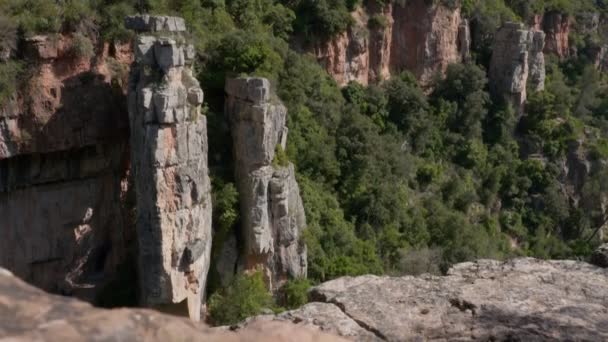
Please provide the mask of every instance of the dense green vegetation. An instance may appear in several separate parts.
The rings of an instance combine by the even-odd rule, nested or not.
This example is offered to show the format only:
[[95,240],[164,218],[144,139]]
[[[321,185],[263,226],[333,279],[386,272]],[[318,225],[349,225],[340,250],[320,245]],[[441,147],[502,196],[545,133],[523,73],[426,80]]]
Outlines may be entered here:
[[[140,10],[162,13],[175,13],[186,18],[200,55],[199,74],[208,101],[210,160],[214,189],[214,254],[238,225],[238,195],[234,185],[230,137],[223,112],[223,84],[226,76],[245,74],[265,76],[271,80],[288,109],[289,142],[286,151],[278,150],[276,164],[295,163],[309,226],[305,236],[309,252],[309,275],[313,283],[341,276],[370,273],[413,274],[444,271],[450,264],[477,258],[504,258],[521,255],[549,258],[571,258],[585,256],[598,241],[597,228],[604,224],[604,210],[601,204],[608,191],[607,171],[601,162],[608,157],[608,89],[606,79],[593,68],[586,53],[588,48],[602,40],[593,33],[575,32],[572,37],[579,54],[565,61],[549,57],[546,91],[530,94],[525,116],[520,120],[507,103],[489,96],[486,75],[494,32],[506,20],[528,21],[533,14],[556,10],[577,17],[590,10],[604,12],[605,1],[529,0],[463,0],[463,11],[472,21],[474,63],[449,66],[446,78],[437,82],[429,95],[419,88],[413,75],[405,72],[382,83],[366,87],[353,83],[341,90],[312,57],[292,51],[289,42],[321,40],[345,30],[352,22],[349,11],[366,2],[353,0],[28,0],[3,0],[0,5],[0,45],[14,47],[18,39],[33,33],[81,30],[86,35],[99,35],[105,39],[124,40],[130,36],[122,26],[122,16]],[[210,299],[210,315],[216,323],[231,323],[272,305],[260,275],[238,277],[230,287],[217,291]],[[590,173],[581,179],[563,179],[564,164],[581,151],[589,151]],[[303,303],[308,282],[295,281],[284,288],[282,306],[291,307]],[[0,97],[11,92],[19,61],[0,64]],[[91,48],[84,39],[76,53],[88,55]],[[370,17],[369,25],[383,26],[382,17]],[[220,286],[210,279],[214,291]]]

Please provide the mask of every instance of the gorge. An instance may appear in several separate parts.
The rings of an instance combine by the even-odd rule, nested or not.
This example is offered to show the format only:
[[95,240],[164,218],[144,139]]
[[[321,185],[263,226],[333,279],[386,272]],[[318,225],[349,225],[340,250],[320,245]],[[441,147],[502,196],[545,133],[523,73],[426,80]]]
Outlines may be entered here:
[[[42,9],[11,0],[0,9],[0,65],[0,321],[13,320],[9,312],[23,313],[13,325],[0,324],[0,334],[24,340],[54,336],[76,340],[95,335],[96,317],[118,331],[112,338],[191,336],[240,339],[250,333],[296,328],[303,338],[327,340],[529,340],[568,339],[598,340],[607,338],[605,246],[597,249],[608,237],[607,101],[605,13],[600,5],[525,7],[521,1],[458,1],[259,1],[181,2],[172,0],[92,4],[74,21],[72,3],[47,2],[59,14],[43,17]],[[55,15],[62,20],[61,26],[29,26],[28,15],[49,24]],[[38,318],[29,316],[31,301],[40,301],[45,310]],[[143,307],[110,311],[94,308],[77,300],[103,307]],[[220,326],[213,329],[165,313]],[[2,79],[14,71],[11,86]],[[46,295],[23,282],[58,296]]]

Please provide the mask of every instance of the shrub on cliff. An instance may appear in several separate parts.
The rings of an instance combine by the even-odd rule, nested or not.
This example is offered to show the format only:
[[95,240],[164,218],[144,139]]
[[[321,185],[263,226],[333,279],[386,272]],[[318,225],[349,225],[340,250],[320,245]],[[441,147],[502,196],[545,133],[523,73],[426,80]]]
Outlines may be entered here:
[[308,291],[311,286],[309,279],[299,278],[290,280],[284,285],[283,285],[279,291],[280,300],[280,304],[288,309],[294,309],[298,308],[302,306],[308,302]]
[[275,305],[272,297],[267,289],[261,271],[250,275],[244,274],[237,275],[229,286],[214,294],[210,298],[208,304],[209,315],[212,322],[217,325],[228,325],[237,323],[247,318],[261,313],[263,309],[272,309]]
[[74,57],[79,58],[86,59],[93,56],[95,52],[93,44],[90,38],[80,33],[75,33],[72,38],[71,52]]

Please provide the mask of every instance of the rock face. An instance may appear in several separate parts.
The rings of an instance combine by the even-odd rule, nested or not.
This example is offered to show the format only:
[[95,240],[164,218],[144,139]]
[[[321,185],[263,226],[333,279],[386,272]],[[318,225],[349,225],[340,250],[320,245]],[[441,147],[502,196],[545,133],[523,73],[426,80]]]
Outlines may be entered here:
[[533,91],[544,89],[545,71],[545,63],[543,49],[545,34],[541,31],[537,31],[525,29],[523,24],[508,22],[496,33],[489,73],[490,92],[497,97],[504,96],[521,115],[527,95],[527,86],[529,80]]
[[608,244],[601,245],[592,255],[591,259],[591,263],[597,266],[604,268],[608,268]]
[[543,31],[547,34],[544,52],[555,54],[562,59],[570,56],[569,36],[571,25],[571,19],[569,15],[554,11],[545,13],[542,22]]
[[326,42],[315,46],[313,50],[319,61],[340,85],[345,85],[350,81],[356,81],[365,85],[391,76],[405,70],[411,71],[420,81],[423,86],[429,86],[436,74],[443,74],[449,64],[460,62],[469,58],[470,34],[467,21],[461,18],[459,0],[450,6],[423,0],[410,0],[406,2],[393,2],[383,5],[373,1],[369,2],[367,10],[359,9],[352,13],[355,23],[345,32]]
[[472,340],[493,341],[606,340],[608,336],[608,271],[582,262],[568,261],[543,261],[532,259],[518,259],[505,262],[485,260],[455,265],[445,277],[429,276],[392,278],[375,276],[347,277],[325,283],[313,289],[310,294],[313,301],[302,308],[275,316],[264,316],[251,319],[243,325],[262,320],[288,321],[315,324],[323,330],[359,341],[419,341]]
[[287,142],[286,109],[271,91],[269,81],[262,78],[239,78],[227,80],[226,85],[227,100],[225,106],[225,112],[229,117],[233,139],[237,181],[240,197],[242,228],[245,250],[240,263],[247,269],[262,268],[271,289],[276,289],[288,278],[307,277],[306,247],[301,239],[302,231],[306,225],[305,215],[293,166],[290,162],[281,166],[275,153],[284,151]]
[[208,175],[206,117],[201,114],[200,107],[203,101],[203,93],[197,81],[193,76],[192,63],[195,56],[193,46],[186,43],[180,34],[182,19],[176,18],[141,16],[126,19],[127,27],[140,31],[152,30],[156,34],[144,33],[137,37],[135,44],[136,60],[132,66],[129,85],[129,114],[131,125],[131,154],[137,201],[137,231],[139,250],[139,270],[142,304],[148,306],[180,306],[186,300],[189,317],[199,320],[210,259],[211,243],[211,212],[210,181]]
[[129,219],[129,209],[124,205],[128,187],[128,119],[125,96],[122,87],[127,77],[119,72],[130,63],[132,54],[128,46],[91,43],[96,47],[96,57],[79,56],[73,53],[74,35],[66,34],[53,37],[35,36],[24,41],[18,52],[30,67],[28,79],[10,100],[0,106],[0,266],[7,268],[23,279],[48,291],[73,295],[92,302],[106,283],[116,276],[118,265],[127,261],[126,250],[132,235]]
[[278,322],[261,322],[236,333],[228,331],[218,331],[182,318],[163,314],[149,310],[124,309],[110,310],[97,309],[87,304],[74,299],[50,295],[32,287],[0,268],[0,340],[7,341],[181,341],[245,342],[266,341],[286,342],[295,340],[300,341],[338,342],[344,339],[320,332],[312,326],[304,327]]

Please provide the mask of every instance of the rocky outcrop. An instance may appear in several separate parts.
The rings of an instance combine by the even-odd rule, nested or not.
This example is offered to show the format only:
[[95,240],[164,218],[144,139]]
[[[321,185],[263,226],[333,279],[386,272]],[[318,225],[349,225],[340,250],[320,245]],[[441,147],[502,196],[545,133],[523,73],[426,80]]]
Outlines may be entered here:
[[356,81],[364,85],[384,79],[405,70],[411,71],[420,81],[423,86],[429,86],[436,75],[444,74],[449,64],[469,59],[470,35],[468,22],[461,18],[459,0],[449,7],[439,2],[433,3],[423,0],[411,0],[406,2],[392,2],[384,5],[374,1],[369,2],[366,10],[361,8],[352,13],[354,24],[345,32],[314,47],[314,53],[319,61],[340,85],[345,85],[350,81]]
[[[28,68],[27,77],[22,78],[14,96],[0,105],[0,237],[0,266],[8,268],[21,278],[48,291],[71,295],[91,301],[95,300],[106,284],[117,276],[118,266],[127,262],[127,247],[133,237],[129,218],[130,210],[125,199],[128,194],[128,118],[123,87],[124,75],[120,71],[128,67],[132,54],[128,45],[114,44],[99,44],[93,39],[78,34],[63,34],[51,36],[36,36],[25,39],[14,54],[22,56]],[[75,52],[76,39],[91,46],[96,55],[92,57]]]
[[391,70],[398,72],[402,70],[409,70],[418,78],[422,86],[429,85],[437,74],[442,74],[446,71],[449,64],[459,62],[463,59],[461,55],[459,34],[462,30],[460,25],[463,23],[460,12],[460,2],[456,0],[452,6],[446,6],[439,2],[431,2],[424,0],[414,0],[405,2],[395,2],[393,12],[395,23],[393,27],[393,39],[391,47]]
[[595,251],[594,252],[591,257],[591,263],[597,266],[604,268],[608,268],[608,244],[604,244],[601,246]]
[[265,316],[252,318],[241,327],[261,320],[289,321],[304,324],[313,324],[325,331],[335,333],[357,341],[478,340],[487,341],[606,340],[608,336],[608,271],[582,262],[570,261],[544,261],[532,259],[517,259],[504,262],[485,260],[455,265],[444,277],[425,275],[418,277],[388,277],[368,276],[340,278],[313,288],[310,295],[313,302],[299,309],[274,316]]
[[529,82],[531,86],[531,91],[536,91],[544,89],[545,71],[545,63],[543,51],[544,35],[542,31],[527,30],[521,23],[508,22],[496,33],[489,73],[490,92],[496,97],[504,97],[511,102],[515,110],[521,114],[526,100]]
[[99,45],[85,36],[66,35],[34,36],[27,39],[21,52],[32,66],[29,79],[23,80],[23,88],[7,103],[0,106],[0,160],[23,154],[56,152],[104,143],[111,140],[116,141],[127,136],[128,124],[125,99],[122,88],[118,87],[126,74],[120,74],[119,70],[127,68],[130,61],[131,52],[119,53],[126,48],[120,44],[97,48],[98,57],[82,56],[74,52],[74,46],[84,41],[92,47]]
[[245,330],[237,332],[215,330],[189,320],[148,310],[130,309],[102,310],[94,308],[88,304],[69,298],[50,295],[32,287],[0,268],[0,340],[9,341],[168,341],[257,342],[267,341],[274,342],[302,341],[337,342],[345,340],[321,332],[313,326],[304,327],[278,322],[263,322],[252,325]]
[[231,124],[236,165],[236,174],[241,206],[242,232],[245,249],[241,258],[241,264],[247,269],[262,269],[271,289],[277,289],[287,278],[307,277],[306,247],[301,238],[306,222],[298,185],[296,181],[293,164],[280,160],[287,143],[286,108],[271,92],[269,80],[261,78],[238,78],[227,80],[225,89],[227,94],[225,109]]
[[554,11],[546,12],[542,21],[543,30],[546,34],[544,53],[556,54],[561,60],[570,56],[570,51],[569,38],[571,26],[571,19],[569,15]]
[[193,73],[192,64],[195,56],[194,49],[180,33],[184,20],[180,18],[142,16],[126,18],[126,26],[143,33],[136,38],[135,45],[136,60],[132,66],[129,85],[129,113],[131,125],[131,155],[136,194],[139,256],[140,298],[143,305],[173,310],[172,306],[185,308],[192,319],[199,320],[210,260],[211,244],[211,212],[210,181],[208,175],[206,117],[200,113],[204,95]]

